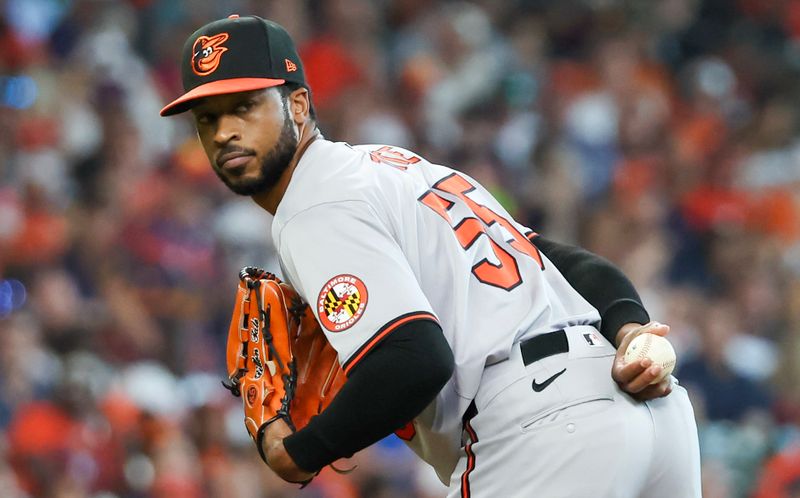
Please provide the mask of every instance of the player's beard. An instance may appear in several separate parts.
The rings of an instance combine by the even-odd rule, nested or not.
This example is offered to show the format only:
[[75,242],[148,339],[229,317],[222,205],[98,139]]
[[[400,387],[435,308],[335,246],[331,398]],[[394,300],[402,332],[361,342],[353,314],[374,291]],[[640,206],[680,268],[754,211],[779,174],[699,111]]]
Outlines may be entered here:
[[281,176],[288,167],[297,150],[299,141],[286,105],[284,102],[284,123],[279,138],[274,148],[262,159],[258,177],[247,180],[236,178],[228,178],[217,168],[213,168],[217,175],[233,193],[244,196],[250,196],[266,192],[276,185]]

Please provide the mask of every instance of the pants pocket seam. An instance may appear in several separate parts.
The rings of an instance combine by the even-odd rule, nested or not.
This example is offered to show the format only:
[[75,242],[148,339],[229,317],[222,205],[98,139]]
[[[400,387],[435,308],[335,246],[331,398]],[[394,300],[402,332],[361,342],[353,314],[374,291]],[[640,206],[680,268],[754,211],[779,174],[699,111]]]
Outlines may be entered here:
[[[613,396],[603,395],[593,395],[575,399],[557,406],[535,415],[520,424],[521,433],[527,433],[534,432],[541,428],[545,428],[557,423],[559,423],[555,421],[532,427],[537,422],[560,411],[583,404],[598,401],[609,401],[613,404],[615,400]],[[577,418],[578,420],[587,415],[583,414]],[[593,412],[588,414],[591,416]]]

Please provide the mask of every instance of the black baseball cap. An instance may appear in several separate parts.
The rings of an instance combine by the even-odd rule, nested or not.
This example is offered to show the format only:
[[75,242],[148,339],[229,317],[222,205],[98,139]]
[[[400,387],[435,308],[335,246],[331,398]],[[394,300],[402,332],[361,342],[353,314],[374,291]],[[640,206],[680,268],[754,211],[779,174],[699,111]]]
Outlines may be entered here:
[[255,16],[232,16],[206,24],[191,35],[184,44],[181,63],[184,94],[163,108],[160,113],[163,117],[187,111],[196,104],[198,99],[209,96],[262,89],[282,85],[291,81],[307,88],[303,67],[293,41],[285,29],[277,23]]

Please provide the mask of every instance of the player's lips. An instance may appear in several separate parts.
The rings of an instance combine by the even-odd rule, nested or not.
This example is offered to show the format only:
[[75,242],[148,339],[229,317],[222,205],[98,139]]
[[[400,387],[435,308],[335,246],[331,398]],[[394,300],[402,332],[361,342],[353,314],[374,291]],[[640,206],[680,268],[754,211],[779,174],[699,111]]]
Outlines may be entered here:
[[254,154],[243,152],[231,152],[222,155],[217,159],[217,163],[220,169],[234,169],[244,165],[252,158]]

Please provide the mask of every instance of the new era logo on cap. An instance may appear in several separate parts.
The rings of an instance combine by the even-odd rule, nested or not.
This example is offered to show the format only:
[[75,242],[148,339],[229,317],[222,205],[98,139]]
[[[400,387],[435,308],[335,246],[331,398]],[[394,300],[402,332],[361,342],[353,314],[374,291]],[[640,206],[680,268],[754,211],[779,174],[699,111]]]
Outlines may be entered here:
[[182,62],[182,80],[185,93],[162,109],[161,114],[165,116],[187,111],[203,98],[224,94],[257,90],[278,86],[290,82],[307,87],[302,63],[292,39],[283,27],[271,21],[254,16],[233,16],[206,24],[188,38],[184,46]]

